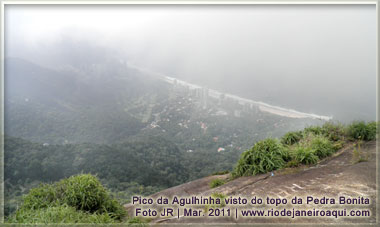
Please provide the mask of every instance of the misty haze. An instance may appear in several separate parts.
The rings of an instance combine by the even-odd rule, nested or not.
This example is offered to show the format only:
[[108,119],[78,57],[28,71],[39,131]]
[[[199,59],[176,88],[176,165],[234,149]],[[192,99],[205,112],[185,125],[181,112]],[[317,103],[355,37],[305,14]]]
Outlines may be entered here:
[[143,68],[211,88],[239,95],[243,97],[305,112],[330,116],[339,121],[349,121],[353,119],[374,120],[376,95],[375,54],[375,9],[372,5],[330,6],[256,6],[189,6],[185,7],[173,6],[165,6],[79,7],[69,7],[8,6],[6,13],[6,57],[19,57],[49,68],[59,68],[65,66],[77,67],[92,63],[103,62],[107,54]]
[[[319,129],[333,128],[343,134],[333,138],[322,133],[313,135],[330,141],[335,150],[342,148],[348,136],[341,125],[357,121],[376,121],[376,5],[130,5],[72,5],[49,6],[39,5],[5,5],[5,73],[4,77],[5,179],[5,212],[7,216],[15,212],[22,202],[22,196],[42,182],[50,183],[81,173],[95,174],[110,190],[112,195],[123,203],[129,202],[131,195],[150,195],[170,187],[217,173],[238,172],[238,159],[256,143],[267,138],[273,138],[289,150],[294,149],[282,139],[290,131],[294,131],[298,141]],[[304,165],[314,164],[326,156],[316,157],[313,163],[298,163]]]

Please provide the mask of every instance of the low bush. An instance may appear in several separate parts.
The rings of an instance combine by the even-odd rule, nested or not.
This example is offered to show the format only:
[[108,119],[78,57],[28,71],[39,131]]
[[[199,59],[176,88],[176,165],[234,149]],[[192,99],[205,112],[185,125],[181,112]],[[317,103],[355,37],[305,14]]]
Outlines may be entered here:
[[324,158],[330,155],[335,151],[333,147],[333,145],[330,140],[329,141],[326,137],[322,136],[318,135],[320,136],[315,136],[311,141],[310,147],[314,150],[314,154],[318,156],[319,160],[320,159]]
[[219,179],[215,179],[211,181],[209,185],[211,189],[212,188],[218,187],[220,186],[226,183],[224,182],[226,181]]
[[340,141],[344,140],[346,133],[346,129],[344,125],[340,124],[339,123],[335,124],[328,122],[322,126],[323,135],[332,141]]
[[117,201],[111,198],[107,190],[105,189],[97,178],[89,174],[83,174],[81,175],[73,176],[63,180],[55,184],[57,198],[63,203],[76,208],[78,210],[88,211],[92,213],[97,212],[101,213],[105,212],[109,212],[114,214],[119,219],[122,215],[122,210],[120,210],[120,206]]
[[[114,221],[121,220],[126,214],[124,208],[114,199],[110,196],[108,191],[104,188],[96,177],[89,174],[82,174],[67,178],[53,184],[42,184],[38,187],[30,190],[30,192],[24,197],[22,206],[16,212],[10,220],[28,220],[34,216],[30,214],[36,211],[36,215],[43,217],[47,215],[51,215],[53,219],[56,219],[54,215],[62,215],[62,218],[65,218],[61,223],[65,223],[66,219],[66,215],[70,215],[72,209],[89,216],[75,216],[75,218],[79,218],[84,217],[83,222],[87,223],[93,220],[111,222],[106,218],[111,217]],[[72,219],[78,223],[80,222],[75,219]],[[22,217],[21,219],[16,217]],[[91,216],[93,214],[96,216]]]
[[281,143],[285,145],[292,145],[298,142],[302,137],[302,132],[289,132],[285,134],[281,139]]
[[[322,126],[311,126],[306,128],[302,131],[286,133],[281,139],[281,144],[278,140],[269,138],[258,142],[250,149],[242,153],[238,162],[232,173],[232,177],[255,175],[261,173],[266,173],[284,167],[296,167],[302,164],[310,165],[318,163],[318,160],[329,156],[343,147],[346,142],[346,138],[350,138],[356,140],[375,140],[378,132],[378,123],[374,122],[366,123],[362,121],[360,122],[354,122],[347,127],[343,124],[327,122]],[[358,160],[362,161],[366,158],[359,158]]]
[[324,129],[322,127],[318,126],[311,126],[309,127],[308,127],[303,130],[304,134],[308,135],[307,134],[319,135],[323,135],[324,133]]
[[317,163],[319,159],[317,155],[315,154],[313,149],[309,147],[307,147],[299,146],[295,148],[293,152],[294,152],[294,159],[300,163],[308,165],[315,164]]
[[348,126],[348,135],[351,137],[349,138],[363,140],[367,141],[376,139],[377,129],[377,123],[375,122],[371,122],[367,124],[363,121],[358,121],[354,122]]
[[367,136],[367,140],[375,140],[376,138],[377,133],[378,135],[378,123],[376,122],[369,122],[367,125],[368,134]]
[[233,177],[253,175],[269,172],[283,167],[286,161],[290,160],[290,156],[286,149],[284,149],[281,143],[276,139],[269,138],[258,142],[249,150],[243,152],[239,160],[237,165],[232,173]]
[[57,200],[56,191],[54,185],[46,184],[42,184],[38,187],[34,188],[30,190],[28,194],[24,196],[23,201],[21,208],[25,210],[32,210],[49,207],[50,206],[60,205],[60,204]]

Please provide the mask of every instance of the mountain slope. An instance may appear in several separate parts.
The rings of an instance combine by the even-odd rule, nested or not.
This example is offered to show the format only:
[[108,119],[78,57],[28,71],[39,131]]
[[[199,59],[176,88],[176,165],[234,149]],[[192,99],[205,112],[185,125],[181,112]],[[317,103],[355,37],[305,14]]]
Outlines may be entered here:
[[[361,223],[375,223],[376,217],[376,141],[366,142],[362,148],[362,152],[368,155],[368,162],[353,163],[353,146],[349,145],[344,148],[331,157],[322,161],[317,165],[309,168],[305,167],[301,167],[294,169],[286,169],[275,171],[272,177],[270,173],[247,177],[240,177],[214,189],[210,189],[209,184],[213,179],[226,179],[228,175],[211,176],[193,181],[188,183],[164,190],[153,195],[150,197],[157,198],[163,196],[169,198],[174,196],[188,197],[196,195],[205,197],[214,193],[220,193],[224,195],[228,198],[231,196],[240,196],[251,198],[255,196],[264,200],[267,197],[278,199],[286,199],[290,202],[295,196],[299,198],[306,198],[306,196],[312,196],[319,199],[324,197],[337,199],[341,196],[348,198],[356,198],[360,197],[367,198],[371,201],[369,205],[346,205],[336,206],[309,204],[282,206],[278,207],[269,205],[255,206],[253,208],[258,209],[279,209],[286,208],[290,209],[295,208],[299,210],[306,209],[321,209],[336,208],[349,210],[355,208],[363,210],[370,210],[372,216],[368,217],[342,217],[336,218],[326,217],[308,218],[306,217],[293,219],[284,217],[240,217],[236,220],[235,216],[225,217],[203,217],[195,218],[180,216],[180,218],[175,217],[171,218],[165,217],[156,219],[152,222],[169,223],[262,223],[291,223],[295,222],[300,223]],[[247,206],[225,205],[224,210],[230,208],[234,211],[237,206],[240,210],[245,209],[252,209],[252,204]],[[135,207],[128,204],[124,206],[132,214]],[[194,206],[199,209],[203,206]]]
[[34,141],[60,144],[65,143],[91,142],[106,143],[125,140],[128,136],[138,133],[146,124],[142,123],[137,117],[124,110],[124,106],[131,106],[130,104],[135,98],[154,91],[155,85],[149,86],[149,78],[141,78],[137,72],[128,70],[119,65],[119,73],[111,74],[116,71],[115,66],[109,75],[102,75],[87,73],[85,77],[80,73],[73,71],[59,71],[44,68],[20,59],[6,59],[5,82],[5,132],[10,135],[30,139]]
[[254,141],[270,136],[280,136],[290,130],[300,129],[309,124],[318,124],[318,120],[306,119],[294,119],[283,117],[242,106],[232,100],[221,101],[210,97],[206,97],[180,87],[173,86],[153,76],[132,68],[122,61],[114,58],[106,59],[102,62],[87,63],[83,65],[50,69],[39,66],[21,59],[8,58],[6,62],[5,81],[5,134],[37,142],[53,144],[82,143],[96,143],[100,144],[119,143],[132,140],[151,135],[158,135],[174,142],[182,149],[191,151],[198,150],[216,150],[220,147],[227,150],[236,150],[240,151],[251,146]]

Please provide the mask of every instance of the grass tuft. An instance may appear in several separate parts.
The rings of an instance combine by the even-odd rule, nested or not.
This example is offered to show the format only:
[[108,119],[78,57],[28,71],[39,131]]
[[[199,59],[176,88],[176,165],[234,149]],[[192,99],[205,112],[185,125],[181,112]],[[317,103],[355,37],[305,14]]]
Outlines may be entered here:
[[266,173],[281,168],[285,165],[285,161],[290,159],[290,155],[287,151],[277,139],[268,138],[264,140],[257,142],[251,149],[244,152],[239,160],[237,165],[234,170],[232,174],[233,177],[255,175],[261,173]]
[[224,182],[226,181],[219,179],[215,179],[211,181],[209,185],[211,189],[212,188],[215,188],[220,186],[226,183]]
[[[38,187],[31,190],[23,199],[23,204],[9,220],[9,222],[24,223],[45,223],[49,222],[54,223],[110,223],[120,221],[126,214],[125,210],[115,199],[111,198],[108,191],[102,186],[100,182],[95,176],[88,174],[82,174],[67,178],[53,184],[42,184]],[[74,215],[74,211],[78,212]]]
[[319,159],[321,159],[331,155],[335,150],[334,149],[332,142],[325,137],[318,135],[320,136],[315,136],[311,141],[310,147],[314,150],[314,154],[318,156]]
[[348,126],[348,135],[349,135],[351,139],[363,140],[368,141],[376,139],[377,129],[377,123],[375,122],[371,122],[367,124],[363,121],[357,121],[355,122],[354,122]]
[[308,147],[299,146],[295,148],[294,152],[295,160],[299,162],[300,163],[308,165],[315,164],[317,163],[319,159],[315,152],[312,148]]
[[300,132],[289,132],[284,135],[281,139],[281,143],[285,145],[292,145],[296,143],[301,140],[303,136],[302,132],[298,131]]

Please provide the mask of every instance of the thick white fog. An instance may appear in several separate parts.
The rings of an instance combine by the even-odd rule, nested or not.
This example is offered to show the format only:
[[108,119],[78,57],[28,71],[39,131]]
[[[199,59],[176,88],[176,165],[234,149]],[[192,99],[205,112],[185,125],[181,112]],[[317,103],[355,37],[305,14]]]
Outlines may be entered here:
[[331,116],[340,121],[350,121],[358,119],[375,120],[376,110],[376,12],[375,5],[196,5],[116,5],[103,6],[75,5],[70,6],[5,5],[5,56],[22,58],[46,67],[59,68],[61,64],[70,64],[71,53],[75,53],[75,63],[85,62],[104,54],[116,55],[133,65],[214,89],[279,106],[316,114]]

